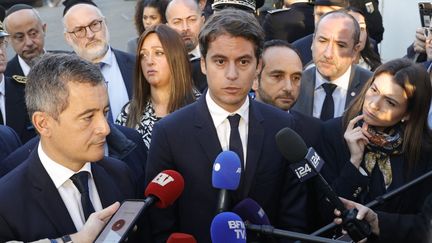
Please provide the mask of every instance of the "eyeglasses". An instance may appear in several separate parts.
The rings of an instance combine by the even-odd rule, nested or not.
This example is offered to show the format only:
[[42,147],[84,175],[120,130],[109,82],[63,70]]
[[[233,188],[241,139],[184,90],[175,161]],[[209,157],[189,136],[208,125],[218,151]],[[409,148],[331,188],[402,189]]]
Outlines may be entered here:
[[78,38],[84,38],[87,34],[87,28],[94,33],[101,31],[103,19],[99,19],[101,20],[95,20],[89,24],[90,25],[84,26],[76,27],[74,31],[69,32],[67,33],[73,34]]
[[0,37],[0,47],[1,49],[5,49],[6,48],[8,43],[6,38],[2,37],[1,39]]

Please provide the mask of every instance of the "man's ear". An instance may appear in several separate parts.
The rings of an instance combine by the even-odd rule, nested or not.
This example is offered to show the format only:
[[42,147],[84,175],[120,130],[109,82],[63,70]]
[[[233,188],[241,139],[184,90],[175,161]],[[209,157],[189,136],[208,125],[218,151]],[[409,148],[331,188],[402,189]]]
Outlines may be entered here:
[[37,111],[38,112],[34,112],[32,116],[32,121],[33,125],[39,134],[42,136],[48,137],[51,136],[51,124],[54,119],[46,113],[45,112]]
[[207,75],[206,71],[206,67],[205,58],[203,55],[200,59],[200,64],[201,70],[203,74]]

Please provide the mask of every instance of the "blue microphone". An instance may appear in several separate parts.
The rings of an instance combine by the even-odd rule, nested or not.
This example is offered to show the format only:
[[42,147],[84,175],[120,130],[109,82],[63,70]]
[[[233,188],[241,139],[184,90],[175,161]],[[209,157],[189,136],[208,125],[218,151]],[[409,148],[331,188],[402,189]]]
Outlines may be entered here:
[[257,202],[250,198],[246,198],[240,202],[233,208],[233,212],[239,215],[244,221],[248,221],[250,223],[258,225],[271,225],[270,221],[264,210],[262,208]]
[[215,216],[211,224],[211,239],[213,243],[246,243],[246,229],[242,219],[236,214],[231,212],[224,212]]
[[222,151],[217,157],[213,165],[212,178],[212,184],[214,188],[220,189],[217,207],[217,213],[220,213],[226,211],[229,204],[228,200],[229,200],[228,190],[236,190],[239,186],[241,175],[241,164],[239,156],[235,152],[229,151]]

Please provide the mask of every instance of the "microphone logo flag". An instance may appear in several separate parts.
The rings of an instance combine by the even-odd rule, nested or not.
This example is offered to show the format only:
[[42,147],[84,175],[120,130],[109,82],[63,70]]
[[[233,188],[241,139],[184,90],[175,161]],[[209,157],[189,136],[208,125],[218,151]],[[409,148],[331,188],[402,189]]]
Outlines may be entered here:
[[236,220],[232,220],[227,222],[228,224],[229,229],[233,230],[235,232],[237,240],[238,239],[246,239],[245,226],[243,222],[243,221]]
[[174,178],[172,177],[168,174],[161,172],[152,180],[152,182],[157,184],[163,187],[169,183],[174,181]]

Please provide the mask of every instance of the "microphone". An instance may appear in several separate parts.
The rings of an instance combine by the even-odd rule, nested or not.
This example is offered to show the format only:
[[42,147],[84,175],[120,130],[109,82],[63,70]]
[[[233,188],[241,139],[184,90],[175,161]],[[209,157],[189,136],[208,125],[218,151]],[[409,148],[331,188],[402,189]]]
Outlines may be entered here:
[[242,219],[236,214],[231,212],[222,212],[214,217],[211,224],[211,239],[213,243],[246,243],[246,231],[245,226]]
[[356,219],[358,211],[355,209],[348,210],[341,201],[324,178],[322,176],[319,172],[325,162],[323,161],[313,148],[307,148],[302,138],[290,128],[285,128],[276,133],[276,143],[280,152],[290,163],[290,167],[299,179],[302,182],[313,177],[314,183],[318,190],[324,193],[326,197],[331,203],[334,206],[342,213],[343,224],[342,225],[352,239],[357,242],[369,236],[371,233],[370,225],[364,220],[360,220]]
[[157,175],[148,185],[145,191],[146,198],[144,200],[144,208],[150,207],[151,205],[155,204],[156,207],[161,208],[165,208],[173,204],[183,191],[184,187],[184,180],[182,176],[177,172],[173,170],[164,170]]
[[172,233],[167,240],[167,242],[165,243],[197,243],[196,239],[191,235],[190,234],[180,233]]
[[307,242],[335,243],[339,242],[342,243],[342,241],[339,241],[316,236],[312,236],[300,233],[284,230],[274,228],[271,224],[265,212],[257,202],[250,198],[246,198],[240,202],[233,208],[233,212],[239,215],[245,221],[245,225],[246,229],[268,235],[303,240]]
[[262,225],[271,225],[270,221],[268,217],[265,212],[257,202],[252,199],[248,198],[245,198],[240,202],[233,208],[233,212],[239,215],[245,221],[247,221],[253,224]]
[[213,165],[212,178],[212,184],[214,188],[220,189],[217,206],[217,213],[220,213],[226,211],[229,205],[229,195],[228,190],[236,190],[239,186],[241,175],[241,164],[239,156],[235,152],[229,151],[223,151],[217,156]]

